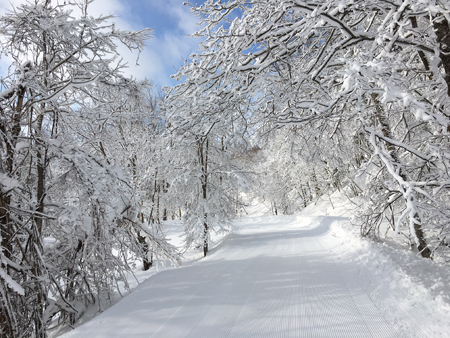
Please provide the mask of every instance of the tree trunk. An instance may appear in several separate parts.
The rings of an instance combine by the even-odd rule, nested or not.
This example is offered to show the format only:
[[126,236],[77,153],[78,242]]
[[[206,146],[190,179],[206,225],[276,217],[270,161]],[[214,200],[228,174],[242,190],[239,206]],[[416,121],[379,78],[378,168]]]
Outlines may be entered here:
[[[204,223],[204,237],[203,250],[204,256],[205,258],[207,254],[209,249],[208,246],[208,225],[206,221]],[[206,213],[205,215],[205,220],[206,218]]]
[[442,65],[445,73],[444,78],[447,84],[447,93],[450,97],[450,29],[449,24],[447,20],[444,15],[439,14],[438,16],[434,18],[433,22],[433,26],[435,31],[440,50],[440,54],[439,56],[442,62]]
[[[415,233],[419,242],[417,245],[419,251],[424,258],[430,258],[432,252],[427,246],[425,238],[421,224],[421,220],[417,212],[413,217],[416,221],[414,225],[414,229]],[[377,97],[377,94],[371,94],[372,100],[374,101],[376,109],[376,115],[381,127],[382,134],[387,138],[393,139],[391,132],[389,123],[385,117],[382,109]],[[387,150],[388,150],[392,158],[396,163],[400,164],[401,162],[396,150],[392,144],[388,142],[385,142]],[[400,169],[399,172],[399,176],[406,182],[408,181],[405,173]],[[403,186],[399,185],[401,191],[405,195],[405,190]]]
[[[198,151],[202,174],[201,177],[201,184],[203,204],[205,208],[207,198],[208,173],[208,155],[209,141],[210,140],[206,139],[206,145],[204,150],[205,139],[199,140],[198,145]],[[209,228],[207,218],[207,212],[205,211],[203,216],[204,218],[203,224],[204,228],[203,239],[203,248],[204,256],[206,256],[208,252],[209,246],[208,248],[209,240]]]
[[[42,215],[44,211],[45,185],[45,178],[46,156],[46,151],[44,147],[40,144],[40,135],[36,135],[36,141],[37,155],[36,153],[37,161],[36,165],[38,177],[37,178],[37,192],[36,196],[37,198],[37,202],[36,211]],[[43,220],[42,216],[38,216],[34,218],[38,228],[38,236],[42,235]],[[37,125],[37,132],[40,134],[41,132],[44,117],[42,113],[38,118]]]
[[139,233],[138,232],[137,237],[139,242],[142,246],[143,254],[142,259],[143,263],[143,267],[144,271],[145,271],[149,270],[152,266],[152,261],[153,255],[151,254],[149,259],[149,246],[146,240],[146,238]]

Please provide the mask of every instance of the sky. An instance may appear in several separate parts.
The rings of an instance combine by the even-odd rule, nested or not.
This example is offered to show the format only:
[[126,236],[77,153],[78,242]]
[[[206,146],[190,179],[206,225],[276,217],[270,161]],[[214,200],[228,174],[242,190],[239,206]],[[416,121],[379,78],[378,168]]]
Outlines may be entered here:
[[[184,63],[183,59],[188,60],[190,54],[197,51],[199,40],[188,35],[199,29],[197,17],[189,11],[189,7],[182,4],[187,0],[95,0],[90,6],[88,13],[93,16],[106,15],[112,14],[116,16],[114,20],[117,28],[132,30],[140,30],[146,28],[153,28],[153,38],[146,42],[146,47],[139,57],[139,66],[136,65],[137,53],[131,53],[125,48],[120,48],[120,53],[130,66],[126,73],[139,79],[147,78],[157,86],[171,86],[178,83],[169,77]],[[27,0],[0,0],[0,16],[8,10],[25,2]],[[7,60],[0,60],[0,68],[4,67]],[[62,0],[51,0],[55,3]]]

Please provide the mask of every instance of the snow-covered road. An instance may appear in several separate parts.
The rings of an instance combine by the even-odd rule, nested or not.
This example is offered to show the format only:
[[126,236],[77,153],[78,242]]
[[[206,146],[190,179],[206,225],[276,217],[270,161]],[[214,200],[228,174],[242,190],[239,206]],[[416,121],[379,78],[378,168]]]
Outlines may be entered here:
[[[190,265],[156,274],[137,287],[131,294],[97,317],[64,336],[69,337],[198,337],[356,337],[427,337],[408,315],[388,297],[389,306],[380,307],[368,290],[370,282],[370,271],[361,266],[335,256],[332,249],[342,241],[330,231],[330,225],[337,218],[327,217],[307,217],[301,218],[293,217],[269,217],[244,219],[239,223],[235,232],[207,257]],[[394,312],[403,318],[397,324],[393,324],[389,317]]]

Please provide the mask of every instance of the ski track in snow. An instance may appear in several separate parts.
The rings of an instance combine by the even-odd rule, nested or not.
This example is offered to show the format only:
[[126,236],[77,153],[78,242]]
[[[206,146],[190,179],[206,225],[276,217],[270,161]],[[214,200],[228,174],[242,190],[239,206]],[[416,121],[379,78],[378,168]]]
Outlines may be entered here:
[[158,273],[139,285],[131,294],[97,317],[63,336],[64,338],[75,337],[144,337],[148,338],[169,337],[345,337],[427,337],[402,308],[384,291],[380,300],[371,285],[370,271],[345,259],[337,259],[331,249],[339,239],[330,234],[330,226],[337,217],[304,217],[287,216],[250,218],[239,220],[235,232],[205,258],[189,266]]

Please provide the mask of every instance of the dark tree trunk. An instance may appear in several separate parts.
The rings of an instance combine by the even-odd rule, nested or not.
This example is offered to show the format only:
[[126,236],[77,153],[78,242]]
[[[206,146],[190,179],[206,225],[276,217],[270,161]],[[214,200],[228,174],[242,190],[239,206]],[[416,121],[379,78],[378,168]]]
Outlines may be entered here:
[[152,254],[151,254],[149,259],[149,246],[146,240],[146,238],[139,233],[138,232],[138,237],[137,235],[138,240],[142,247],[143,252],[142,259],[143,263],[143,267],[144,271],[145,271],[149,270],[152,266]]
[[[37,188],[37,202],[38,202],[36,210],[38,213],[42,215],[44,211],[45,185],[45,179],[46,155],[46,150],[42,145],[40,141],[40,135],[37,135],[36,146],[38,150],[36,155],[37,159]],[[42,216],[37,216],[35,219],[38,229],[38,236],[42,235],[43,220]],[[39,134],[41,132],[44,116],[41,114],[38,119],[37,126],[38,126],[37,130]]]
[[[204,237],[203,250],[204,256],[205,258],[208,252],[208,225],[206,221],[204,223]],[[205,215],[206,217],[206,214]]]
[[[204,204],[206,204],[207,198],[208,176],[208,156],[209,140],[206,138],[198,141],[198,151],[199,159],[201,166],[202,175],[201,176],[201,181],[202,197]],[[204,224],[203,244],[203,248],[204,256],[206,256],[208,252],[209,232],[209,228],[207,218],[208,214],[204,212],[204,219],[203,226]]]
[[[1,166],[11,178],[13,176],[15,155],[15,149],[21,129],[20,123],[25,95],[25,88],[21,86],[16,94],[17,100],[11,120],[5,123],[0,124],[0,133],[1,141],[5,147],[6,151],[5,158],[5,166]],[[10,218],[11,195],[0,193],[0,219],[1,245],[3,248],[3,255],[9,259],[13,259],[13,243],[17,235],[16,226]],[[5,296],[0,296],[0,337],[17,337],[22,332],[17,332],[17,323],[15,323],[11,307],[11,303],[18,300],[16,296],[9,292],[8,287],[0,278],[1,288]],[[0,262],[0,267],[6,270],[7,274],[11,275],[11,268]],[[1,108],[0,113],[5,114]]]
[[[423,258],[430,258],[432,253],[430,249],[428,248],[423,231],[421,224],[421,219],[417,213],[412,217],[417,221],[414,226],[414,230],[419,242],[418,249],[421,254]],[[381,130],[384,137],[392,139],[389,123],[385,117],[382,109],[377,97],[377,94],[372,94],[371,96],[375,104],[377,118],[381,126]],[[386,147],[394,161],[399,164],[401,163],[398,155],[396,150],[392,144],[386,141]],[[399,176],[406,182],[408,181],[405,173],[401,170],[399,170]],[[404,187],[400,185],[400,189],[404,194]]]
[[439,15],[433,19],[433,26],[435,30],[436,35],[440,50],[440,58],[442,62],[442,66],[445,73],[444,78],[447,84],[447,93],[450,97],[450,29],[449,24],[447,20],[444,15]]

